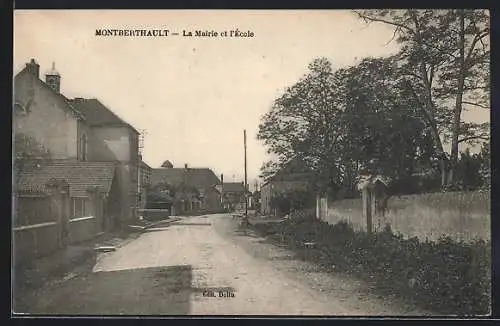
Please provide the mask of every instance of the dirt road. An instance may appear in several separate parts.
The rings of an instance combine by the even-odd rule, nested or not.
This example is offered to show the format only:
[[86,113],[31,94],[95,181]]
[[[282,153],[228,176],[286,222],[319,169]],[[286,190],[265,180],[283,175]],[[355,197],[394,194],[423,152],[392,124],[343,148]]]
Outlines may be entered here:
[[294,259],[289,251],[264,242],[261,238],[251,234],[243,235],[237,231],[237,222],[227,215],[210,215],[203,217],[187,217],[165,228],[160,226],[152,229],[114,252],[100,254],[93,269],[66,281],[56,284],[40,295],[30,309],[30,313],[61,314],[191,315],[416,315],[423,313],[385,298],[378,298],[366,292],[365,286],[356,280],[317,271],[314,266]]

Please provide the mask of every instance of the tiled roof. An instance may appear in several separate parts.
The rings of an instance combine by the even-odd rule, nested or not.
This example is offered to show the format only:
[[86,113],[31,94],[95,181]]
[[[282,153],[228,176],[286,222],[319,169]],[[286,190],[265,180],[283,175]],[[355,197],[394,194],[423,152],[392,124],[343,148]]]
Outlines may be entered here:
[[42,163],[39,167],[31,169],[28,171],[23,171],[18,174],[17,185],[17,190],[21,192],[36,192],[47,193],[46,184],[50,179],[63,180],[69,184],[70,196],[72,197],[87,196],[87,188],[98,186],[100,191],[107,193],[109,192],[113,180],[115,167],[113,162],[93,162],[71,161],[62,161],[55,161]]
[[288,162],[279,170],[275,173],[265,179],[264,185],[272,181],[301,181],[310,180],[313,175],[313,173],[311,169],[307,167],[303,160],[299,158],[293,158]]
[[70,101],[76,110],[85,117],[87,123],[92,126],[111,125],[122,126],[126,126],[133,129],[137,134],[138,131],[119,117],[113,112],[104,105],[97,99],[91,99],[75,98]]
[[207,168],[156,168],[152,170],[151,181],[152,185],[164,182],[175,186],[184,183],[185,185],[197,188],[207,188],[221,183],[220,181],[211,169]]
[[229,183],[224,183],[223,186],[223,191],[226,192],[240,192],[244,193],[245,192],[245,188],[243,183],[239,182],[231,182]]

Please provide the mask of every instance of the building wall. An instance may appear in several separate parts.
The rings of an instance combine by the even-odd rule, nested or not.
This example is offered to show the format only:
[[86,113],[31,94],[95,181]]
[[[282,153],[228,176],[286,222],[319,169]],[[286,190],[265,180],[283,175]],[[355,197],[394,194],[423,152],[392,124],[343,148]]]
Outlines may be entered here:
[[123,126],[100,126],[92,128],[95,138],[95,142],[100,142],[100,146],[96,146],[94,153],[94,159],[98,161],[110,161],[133,162],[138,162],[138,137],[130,128]]
[[16,230],[13,231],[14,263],[16,265],[29,261],[33,258],[49,254],[57,250],[58,246],[57,242],[58,240],[58,230],[55,222],[52,224],[42,225],[39,227],[26,229]]
[[76,118],[67,110],[63,108],[67,106],[63,98],[54,93],[49,89],[41,85],[40,81],[36,81],[34,77],[27,74],[23,74],[15,81],[14,90],[14,100],[24,105],[32,98],[33,102],[29,109],[29,113],[25,115],[13,114],[13,123],[14,133],[22,133],[30,136],[34,138],[48,150],[54,159],[76,159],[77,155],[77,143],[78,123]]
[[123,127],[107,126],[92,127],[93,135],[93,148],[92,159],[98,161],[117,161],[117,176],[119,180],[121,213],[119,219],[123,222],[136,217],[136,210],[139,204],[138,198],[139,188],[139,166],[138,135],[129,128],[124,126]]
[[214,189],[210,188],[205,190],[205,195],[202,207],[200,208],[211,211],[216,211],[220,209],[221,207],[221,202],[220,193]]
[[[456,240],[470,240],[474,238],[490,239],[491,220],[490,203],[490,192],[450,192],[448,193],[433,193],[395,197],[391,197],[388,202],[388,209],[384,218],[373,217],[373,230],[382,230],[386,224],[390,224],[393,231],[402,234],[406,237],[418,237],[421,241],[427,239],[434,241],[445,234]],[[366,223],[362,216],[362,206],[361,199],[349,199],[329,203],[329,210],[327,220],[329,224],[334,224],[343,219],[348,220],[358,229],[366,229]]]
[[271,181],[264,185],[261,189],[261,209],[263,214],[273,214],[272,210],[270,206],[270,202],[273,196],[290,191],[304,190],[308,188],[308,183],[304,181],[290,181],[284,180],[282,181]]
[[121,162],[116,165],[118,191],[120,200],[120,216],[117,218],[123,222],[128,221],[136,216],[136,209],[138,196],[137,183],[137,177],[136,166],[131,164]]
[[89,217],[71,220],[69,224],[69,232],[68,243],[72,244],[82,242],[91,239],[96,236],[97,232],[96,218],[93,216],[89,216]]

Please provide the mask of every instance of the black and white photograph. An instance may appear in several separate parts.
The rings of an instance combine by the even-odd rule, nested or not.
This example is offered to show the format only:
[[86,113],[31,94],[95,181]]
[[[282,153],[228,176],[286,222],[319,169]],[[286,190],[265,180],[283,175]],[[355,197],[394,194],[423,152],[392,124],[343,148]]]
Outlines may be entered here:
[[158,316],[469,317],[492,315],[490,95],[490,11],[485,9],[334,9],[328,10],[14,10],[13,22],[11,314],[15,316]]

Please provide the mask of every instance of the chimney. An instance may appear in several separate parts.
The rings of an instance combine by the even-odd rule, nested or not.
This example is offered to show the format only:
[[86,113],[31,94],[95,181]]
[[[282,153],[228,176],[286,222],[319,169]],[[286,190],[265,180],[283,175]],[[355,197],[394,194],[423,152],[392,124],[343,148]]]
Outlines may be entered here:
[[39,71],[40,65],[32,58],[30,62],[28,63],[26,63],[26,68],[27,66],[29,72],[37,78],[39,78]]
[[52,68],[47,74],[46,72],[46,79],[45,83],[50,87],[57,93],[60,93],[60,79],[61,79],[60,75],[55,69],[55,64],[53,61]]
[[187,171],[188,167],[188,165],[189,164],[185,163],[184,167]]
[[221,179],[220,177],[221,181],[221,184],[225,183],[224,182],[224,177],[222,173],[221,175]]

